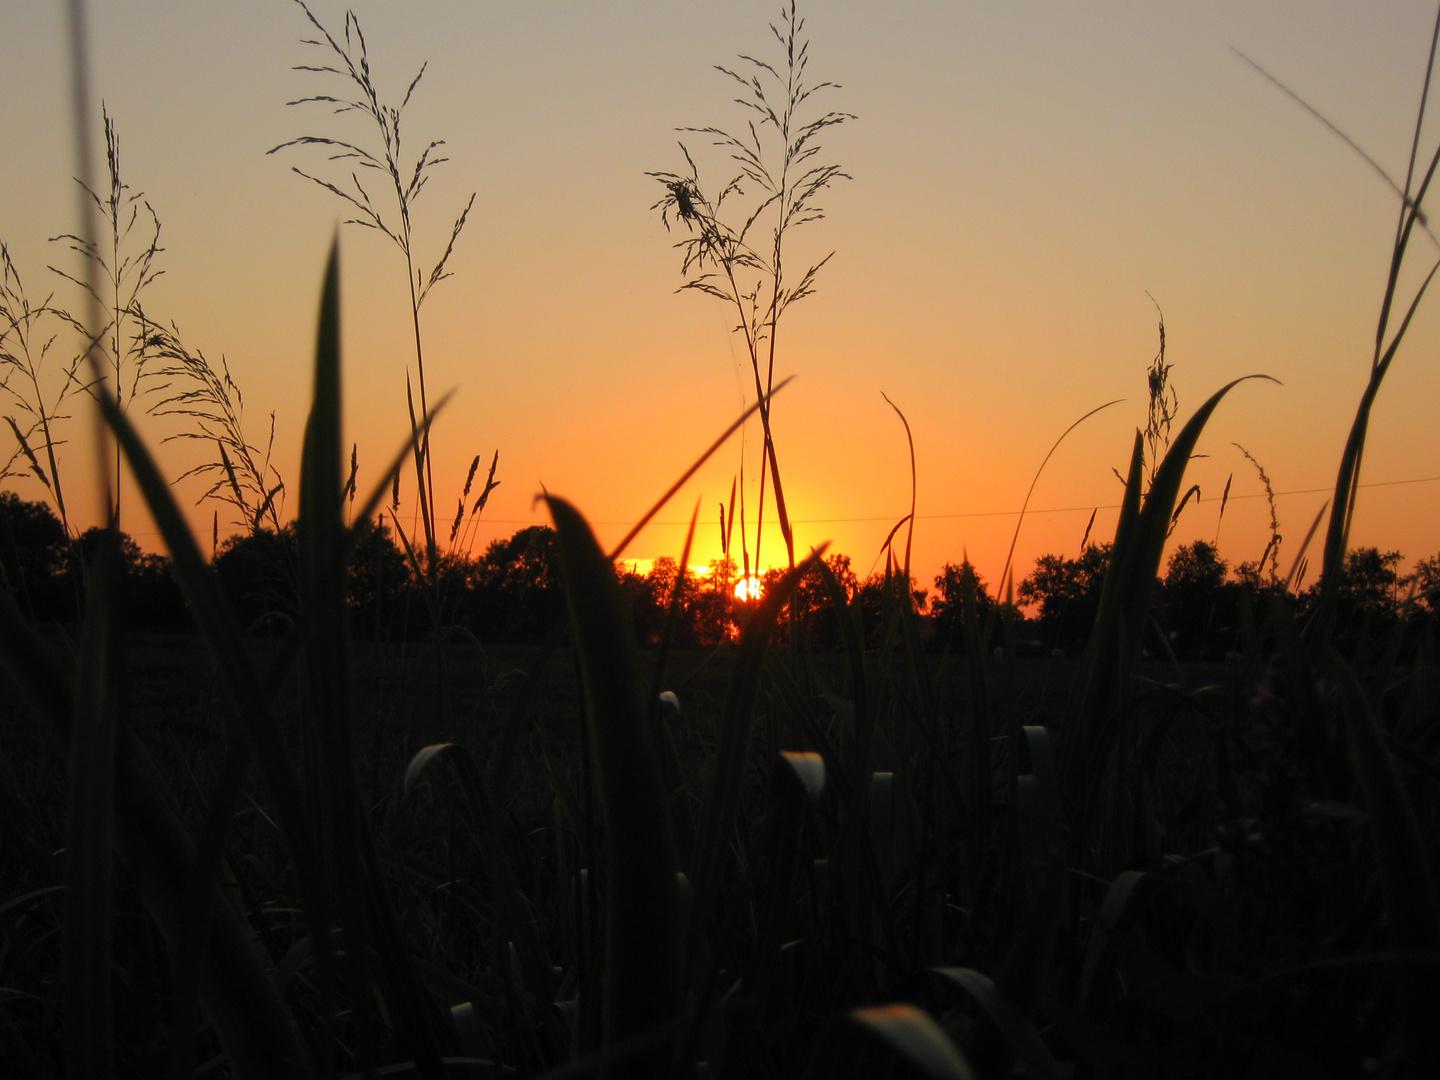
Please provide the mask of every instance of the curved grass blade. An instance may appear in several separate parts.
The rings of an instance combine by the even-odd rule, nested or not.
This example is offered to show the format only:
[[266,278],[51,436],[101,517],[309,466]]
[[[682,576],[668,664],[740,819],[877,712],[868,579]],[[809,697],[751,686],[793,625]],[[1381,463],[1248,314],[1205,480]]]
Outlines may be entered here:
[[727,441],[729,437],[741,428],[751,415],[763,407],[768,407],[769,401],[792,381],[795,376],[789,376],[773,388],[765,397],[748,408],[720,435],[672,485],[642,517],[612,550],[608,556],[612,562],[619,557],[649,522],[711,456]]
[[451,1029],[423,985],[398,926],[360,796],[355,767],[349,700],[347,541],[344,518],[338,237],[327,261],[317,338],[313,400],[304,436],[298,529],[300,605],[305,663],[301,685],[307,794],[314,832],[320,842],[320,884],[325,908],[342,917],[344,932],[353,939],[345,954],[348,961],[362,966],[365,944],[374,947],[379,981],[398,1024],[401,1043],[422,1076],[442,1077],[441,1055],[454,1043]]
[[1024,1066],[1026,1075],[1034,1080],[1060,1080],[1062,1074],[1058,1064],[1031,1023],[993,981],[979,972],[969,968],[937,967],[929,969],[956,984],[978,1003],[1010,1047],[1018,1062]]
[[[302,765],[310,827],[316,843],[318,898],[317,925],[327,929],[332,920],[357,939],[347,951],[350,964],[360,964],[368,949],[358,948],[365,932],[353,786],[353,754],[347,720],[349,685],[345,651],[344,584],[337,581],[338,532],[341,519],[339,305],[338,238],[334,240],[327,260],[317,334],[312,403],[304,432],[297,531],[300,621],[305,629],[299,644],[304,661],[301,683]],[[324,964],[321,969],[322,997],[335,993]],[[329,942],[328,934],[318,934],[317,940]]]
[[[607,908],[607,966],[605,990],[605,1040],[607,1046],[674,1020],[679,984],[677,867],[664,794],[648,730],[633,635],[611,561],[601,550],[584,518],[566,500],[546,495],[545,499],[556,528],[560,566],[583,680],[590,739],[608,841]],[[663,1046],[646,1057],[656,1074],[670,1059]]]
[[[1421,283],[1390,345],[1372,369],[1370,378],[1364,391],[1343,452],[1327,527],[1322,566],[1320,602],[1312,625],[1321,642],[1327,639],[1332,628],[1352,520],[1357,500],[1361,465],[1371,412],[1380,387],[1419,304],[1440,266],[1438,260]],[[1391,288],[1393,293],[1394,276],[1398,271],[1398,264],[1392,271]],[[1397,249],[1396,260],[1403,259],[1403,249]],[[1379,332],[1383,335],[1385,328],[1383,318]],[[1391,294],[1387,293],[1387,305]]]
[[1087,948],[1079,989],[1080,1004],[1083,1008],[1089,1001],[1101,972],[1110,965],[1116,950],[1116,935],[1134,914],[1155,882],[1151,875],[1141,871],[1123,871],[1110,886],[1095,921]]
[[962,1052],[949,1038],[929,1014],[912,1005],[897,1003],[857,1008],[849,1013],[850,1018],[877,1036],[922,1073],[937,1080],[975,1080],[976,1075]]
[[105,419],[113,430],[172,559],[172,572],[187,602],[187,606],[216,663],[217,673],[237,708],[254,747],[264,780],[277,804],[280,821],[305,894],[313,891],[313,847],[305,819],[299,785],[284,754],[284,740],[269,705],[268,696],[252,665],[228,599],[200,550],[153,457],[104,384],[96,385],[96,396]]
[[1091,410],[1072,423],[1060,436],[1050,448],[1033,477],[1022,505],[1001,575],[997,581],[997,590],[1003,589],[1011,571],[1014,552],[1022,524],[1034,489],[1050,458],[1072,431],[1090,417],[1125,399],[1115,399]]
[[1088,844],[1090,819],[1099,796],[1098,787],[1119,733],[1118,703],[1149,619],[1152,598],[1173,512],[1194,447],[1218,404],[1238,383],[1257,378],[1278,382],[1267,375],[1253,375],[1234,380],[1217,391],[1199,407],[1172,442],[1140,506],[1140,472],[1143,461],[1143,437],[1138,431],[1116,536],[1102,591],[1099,613],[1086,654],[1086,665],[1076,707],[1067,720],[1063,765],[1065,787],[1077,807],[1072,840],[1082,846]]
[[458,781],[462,794],[461,811],[480,845],[485,870],[495,902],[499,943],[516,942],[521,959],[527,991],[538,994],[547,984],[548,965],[533,914],[502,846],[500,832],[485,787],[481,771],[468,749],[453,743],[444,743],[425,747],[414,755],[405,772],[402,789],[408,794],[431,763],[442,757],[449,763]]
[[882,396],[899,417],[906,431],[909,453],[912,493],[910,511],[907,517],[908,524],[903,571],[908,588],[911,566],[911,554],[916,506],[917,480],[915,453],[913,437],[908,421],[903,412],[882,392]]

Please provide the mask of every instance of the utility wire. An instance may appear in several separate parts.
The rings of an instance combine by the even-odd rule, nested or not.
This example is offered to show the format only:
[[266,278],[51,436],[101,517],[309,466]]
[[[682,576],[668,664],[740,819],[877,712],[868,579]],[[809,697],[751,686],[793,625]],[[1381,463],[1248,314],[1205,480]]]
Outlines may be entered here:
[[[884,516],[790,519],[793,524],[894,523],[905,515]],[[952,520],[1015,516],[1021,512],[1017,509],[1002,511],[985,511],[936,514],[916,514],[916,520]],[[1088,512],[1100,509],[1119,509],[1120,503],[1028,509],[1027,515]],[[1440,482],[1440,475],[1403,480],[1362,483],[1360,488],[1375,488]],[[1333,486],[1326,486],[1273,492],[1276,498],[1298,495],[1333,493]],[[484,518],[481,524],[526,526],[537,524],[537,519],[510,519]],[[626,520],[591,520],[590,525],[631,527],[636,523]],[[689,527],[689,520],[652,520],[646,526],[666,526]],[[1267,497],[1264,492],[1229,495],[1230,502]],[[1221,501],[1219,497],[1197,498],[1195,502],[1213,503]],[[159,536],[158,532],[138,531],[131,536]],[[778,524],[778,519],[767,519],[765,524]]]
[[[885,516],[819,518],[790,518],[792,524],[892,523],[902,518],[902,514]],[[916,520],[946,520],[997,517],[1014,517],[1020,513],[1019,509],[1012,510],[964,512],[940,514],[916,514]],[[1121,503],[1044,508],[1030,508],[1027,515],[1080,512],[1089,512],[1098,509],[1118,509]],[[1440,476],[1404,480],[1361,483],[1362,489],[1428,483],[1440,481]],[[1273,492],[1276,498],[1301,494],[1333,493],[1333,486]],[[527,525],[536,523],[533,519],[487,519],[491,525]],[[648,523],[651,527],[659,525],[688,527],[691,522],[687,520],[654,520]],[[1265,492],[1229,495],[1229,501],[1265,498]],[[631,521],[590,520],[591,525],[618,526],[634,525]],[[1220,501],[1219,497],[1197,498],[1195,502],[1215,503]],[[776,524],[777,520],[767,519],[766,524]]]

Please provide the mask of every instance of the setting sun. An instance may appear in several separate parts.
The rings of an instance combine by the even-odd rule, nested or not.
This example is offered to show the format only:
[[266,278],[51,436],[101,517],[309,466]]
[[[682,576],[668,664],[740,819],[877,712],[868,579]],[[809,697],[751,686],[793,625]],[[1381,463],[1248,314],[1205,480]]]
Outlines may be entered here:
[[734,594],[737,599],[744,601],[758,600],[763,595],[763,586],[760,579],[753,575],[741,578],[736,584],[734,590]]

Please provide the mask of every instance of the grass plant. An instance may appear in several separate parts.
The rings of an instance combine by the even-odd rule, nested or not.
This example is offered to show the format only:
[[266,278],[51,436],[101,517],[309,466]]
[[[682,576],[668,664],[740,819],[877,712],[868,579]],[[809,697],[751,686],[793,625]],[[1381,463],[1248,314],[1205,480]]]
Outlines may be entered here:
[[[488,703],[487,722],[418,748],[411,728],[369,714],[349,633],[348,557],[407,460],[423,476],[432,410],[362,499],[344,459],[338,256],[333,248],[321,286],[312,395],[300,469],[297,614],[283,642],[249,642],[95,349],[90,390],[164,538],[214,675],[205,710],[165,722],[136,690],[131,641],[116,632],[116,519],[96,553],[77,635],[43,630],[0,588],[0,659],[16,722],[1,727],[0,1050],[17,1077],[197,1076],[864,1077],[1434,1076],[1440,921],[1434,866],[1440,819],[1435,641],[1400,619],[1382,633],[1341,637],[1323,586],[1315,620],[1303,626],[1276,588],[1251,618],[1239,658],[1200,672],[1161,654],[1151,611],[1158,570],[1191,457],[1234,381],[1207,398],[1160,452],[1137,430],[1095,627],[1080,662],[1020,660],[1012,606],[992,603],[967,563],[959,576],[960,642],[950,657],[928,652],[906,567],[892,554],[873,626],[843,564],[816,551],[782,573],[706,663],[720,672],[707,687],[685,681],[671,637],[686,578],[677,572],[660,649],[641,653],[615,566],[633,534],[606,553],[573,502],[547,493],[567,612],[516,687]],[[1387,331],[1400,264],[1429,175],[1406,194],[1371,378],[1343,456],[1328,534],[1348,528],[1372,401],[1418,301]],[[838,631],[834,656],[812,649],[786,611],[806,589],[823,594]],[[757,401],[650,509],[647,522],[771,395],[757,367]],[[758,299],[762,329],[778,310]],[[1338,572],[1327,545],[1322,576]]]
[[186,348],[173,324],[168,329],[152,324],[147,333],[157,379],[166,380],[155,388],[157,399],[151,410],[154,415],[180,417],[187,426],[166,440],[197,440],[216,449],[218,460],[203,461],[180,476],[180,480],[199,475],[211,482],[199,499],[217,499],[231,506],[241,526],[253,534],[266,526],[278,533],[283,525],[285,483],[273,461],[275,413],[270,414],[269,434],[263,449],[248,441],[244,428],[244,398],[222,355],[218,371],[203,353]]
[[30,472],[44,486],[68,534],[70,527],[57,449],[65,442],[61,429],[70,418],[69,401],[86,387],[82,369],[83,353],[66,354],[61,360],[55,351],[58,339],[72,326],[70,314],[54,303],[53,293],[37,303],[30,300],[19,270],[4,243],[0,241],[0,387],[11,410],[4,417],[17,443],[0,472],[0,482]]
[[736,102],[745,110],[746,124],[733,132],[719,127],[681,128],[681,132],[708,137],[740,171],[717,190],[703,184],[690,150],[681,142],[687,172],[649,172],[666,190],[655,204],[666,227],[684,225],[688,235],[676,245],[683,253],[684,288],[708,294],[733,309],[751,368],[763,432],[759,506],[756,513],[755,563],[759,569],[767,477],[773,486],[777,515],[790,566],[795,566],[795,548],[775,446],[768,400],[774,389],[779,321],[790,305],[813,294],[817,275],[831,255],[787,278],[785,255],[792,232],[825,217],[818,200],[832,184],[849,176],[838,165],[819,163],[823,133],[855,117],[836,110],[813,112],[812,96],[839,87],[831,81],[808,82],[809,43],[793,0],[769,28],[784,58],[776,63],[742,54],[739,70],[718,65],[716,69],[742,87]]
[[[85,293],[87,313],[103,312],[103,320],[95,326],[85,317],[70,316],[73,327],[89,340],[81,354],[92,356],[97,349],[105,357],[104,374],[113,381],[115,400],[124,411],[142,394],[149,371],[150,344],[143,304],[144,293],[163,272],[156,262],[163,249],[160,245],[161,222],[145,196],[123,181],[120,164],[120,141],[114,120],[102,104],[102,120],[106,147],[107,185],[102,191],[83,175],[78,179],[88,210],[92,207],[103,224],[103,231],[56,236],[80,259],[79,271],[54,270]],[[117,455],[112,489],[118,513],[120,502],[119,459]]]
[[[303,42],[321,51],[326,61],[313,65],[301,65],[296,69],[338,79],[344,88],[335,94],[317,94],[288,103],[331,105],[334,115],[358,114],[373,126],[378,145],[327,136],[304,135],[280,144],[268,153],[308,146],[323,148],[331,162],[346,162],[352,167],[348,180],[332,181],[293,166],[294,171],[344,201],[354,215],[346,222],[375,230],[393,242],[404,259],[414,347],[415,377],[413,384],[407,369],[406,383],[419,511],[424,538],[425,568],[433,583],[439,571],[438,521],[428,429],[423,432],[417,418],[430,415],[420,309],[433,287],[449,276],[447,265],[477,197],[473,193],[453,224],[447,244],[428,271],[417,257],[413,224],[413,208],[434,170],[449,159],[443,156],[444,140],[432,140],[412,161],[406,158],[402,142],[402,115],[425,72],[424,64],[411,80],[398,106],[383,101],[372,79],[366,41],[357,15],[347,10],[339,40],[320,21],[303,0],[295,0],[319,36]],[[371,187],[376,181],[387,194],[382,195]],[[412,394],[418,389],[418,413]]]

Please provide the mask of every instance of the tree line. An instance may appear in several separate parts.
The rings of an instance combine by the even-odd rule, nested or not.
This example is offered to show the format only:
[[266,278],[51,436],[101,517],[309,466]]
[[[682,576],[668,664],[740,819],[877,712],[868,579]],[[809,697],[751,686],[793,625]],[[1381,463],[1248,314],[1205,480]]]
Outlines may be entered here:
[[[1028,650],[1074,652],[1083,646],[1098,609],[1111,545],[1090,543],[1077,557],[1043,554],[1007,601],[967,562],[945,564],[929,589],[892,571],[858,576],[848,555],[834,553],[800,583],[782,626],[798,628],[813,649],[843,648],[849,617],[869,648],[878,645],[886,599],[908,593],[932,646],[961,651],[967,611],[980,627],[1010,621],[1009,639]],[[1269,604],[1282,603],[1302,617],[1317,597],[1317,585],[1299,589],[1259,563],[1240,563],[1233,572],[1214,544],[1200,540],[1176,548],[1155,585],[1154,624],[1148,631],[1154,648],[1186,658],[1218,657],[1238,646],[1247,621],[1262,622]],[[564,607],[553,530],[538,524],[492,542],[480,556],[441,555],[436,593],[443,607],[439,625],[482,641],[535,642],[545,637]],[[25,612],[38,623],[76,623],[85,601],[87,559],[102,531],[93,528],[72,539],[49,506],[0,491],[0,575]],[[741,572],[731,559],[714,560],[704,575],[682,570],[673,558],[660,558],[643,574],[623,564],[616,569],[640,643],[658,643],[668,622],[675,646],[711,647],[735,636],[754,604],[734,595]],[[408,556],[383,522],[369,522],[360,530],[350,562],[351,625],[356,637],[378,640],[423,639],[437,626]],[[242,624],[251,634],[284,634],[296,613],[296,532],[293,524],[230,537],[217,544],[212,565]],[[1402,618],[1423,626],[1440,614],[1440,553],[1422,560],[1407,575],[1401,553],[1366,547],[1348,552],[1340,594],[1340,627],[1349,636],[1390,628]],[[130,537],[122,535],[121,625],[131,630],[185,632],[192,626],[166,556],[143,552]],[[761,579],[767,587],[781,572],[775,569]]]

